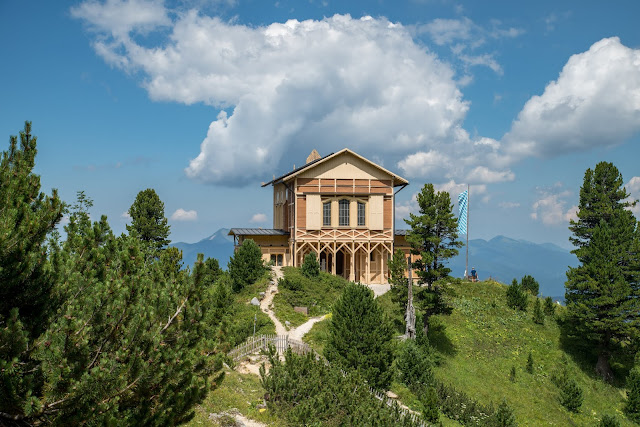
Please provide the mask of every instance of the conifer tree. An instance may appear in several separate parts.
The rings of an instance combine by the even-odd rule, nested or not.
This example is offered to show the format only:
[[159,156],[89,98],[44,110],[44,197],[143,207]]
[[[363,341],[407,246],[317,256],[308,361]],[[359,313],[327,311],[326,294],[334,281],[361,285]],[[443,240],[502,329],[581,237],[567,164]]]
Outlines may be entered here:
[[553,316],[555,313],[555,305],[551,297],[547,296],[545,299],[544,306],[544,311],[545,315],[549,316]]
[[422,283],[426,284],[430,287],[435,281],[448,275],[451,270],[443,265],[446,260],[459,254],[457,249],[463,245],[458,239],[457,228],[457,220],[452,212],[453,206],[450,201],[449,193],[445,191],[435,192],[432,184],[427,183],[417,196],[419,215],[410,214],[410,219],[404,221],[411,227],[406,236],[406,240],[411,246],[411,253],[421,256],[412,264]]
[[359,371],[372,387],[379,389],[386,389],[390,384],[392,377],[391,365],[393,360],[393,350],[392,342],[393,332],[392,327],[384,315],[382,310],[375,299],[372,291],[364,285],[349,283],[333,307],[332,318],[329,328],[329,338],[324,350],[325,357],[331,362],[337,364],[345,369],[353,369]]
[[523,276],[520,283],[521,283],[522,288],[530,293],[534,296],[537,296],[539,292],[539,283],[530,275],[526,275],[524,276]]
[[258,245],[251,239],[245,239],[230,259],[228,265],[228,269],[233,285],[234,292],[238,292],[246,286],[253,283],[265,273],[265,267],[262,258],[262,254]]
[[531,374],[534,372],[534,362],[531,350],[528,355],[528,357],[526,367],[526,371]]
[[507,287],[506,295],[507,305],[512,308],[521,310],[526,311],[528,303],[527,299],[527,295],[515,278],[514,278],[511,285]]
[[402,313],[404,313],[407,304],[408,292],[408,280],[405,276],[407,265],[407,260],[403,251],[399,249],[393,254],[388,266],[390,274],[391,295],[394,303],[400,305],[402,308]]
[[536,297],[535,300],[533,311],[533,315],[532,319],[536,324],[540,324],[540,325],[544,324],[544,313],[539,298]]
[[640,423],[640,366],[635,366],[630,372],[627,378],[627,398],[624,410],[628,417],[638,423]]
[[147,244],[152,251],[156,251],[165,247],[169,242],[168,238],[170,230],[167,219],[164,212],[164,204],[160,199],[155,190],[149,188],[138,193],[134,202],[129,209],[128,213],[131,217],[132,223],[126,227],[130,234],[135,236]]
[[627,202],[628,194],[622,186],[623,179],[616,167],[610,163],[602,162],[597,164],[595,170],[587,169],[580,194],[578,221],[571,221],[570,230],[574,233],[570,240],[577,248],[572,252],[577,255],[580,265],[567,271],[566,293],[567,311],[576,329],[573,333],[591,340],[598,353],[597,372],[606,380],[611,380],[613,376],[609,361],[613,343],[637,339],[640,334],[640,247],[637,223],[632,213],[626,209],[634,203]]
[[0,425],[4,425],[8,417],[14,422],[21,422],[28,410],[38,402],[37,395],[42,384],[39,363],[33,357],[34,341],[43,331],[56,307],[52,298],[54,278],[47,266],[45,241],[61,218],[64,206],[54,189],[49,197],[40,191],[40,177],[33,173],[35,162],[37,137],[31,135],[31,122],[26,122],[19,138],[11,135],[8,150],[1,153],[0,170]]
[[311,252],[305,256],[301,269],[304,276],[308,278],[314,278],[319,276],[320,272],[320,265],[317,256],[315,252]]

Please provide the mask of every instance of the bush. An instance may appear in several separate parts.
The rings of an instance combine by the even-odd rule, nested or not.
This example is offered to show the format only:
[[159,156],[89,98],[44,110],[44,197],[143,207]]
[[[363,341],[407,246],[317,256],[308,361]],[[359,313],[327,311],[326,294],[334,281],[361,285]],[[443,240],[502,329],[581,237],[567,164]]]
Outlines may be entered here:
[[583,402],[583,392],[574,379],[570,378],[565,381],[562,385],[560,391],[560,403],[571,412],[578,412]]
[[635,366],[630,372],[627,378],[627,399],[624,410],[629,418],[640,424],[640,366]]
[[516,279],[513,279],[512,283],[507,289],[506,293],[506,297],[507,305],[512,308],[521,310],[526,312],[527,304],[527,296],[526,292],[522,288],[522,286],[518,283]]
[[228,264],[228,269],[233,285],[234,292],[238,292],[248,285],[252,284],[261,277],[265,270],[261,251],[258,245],[252,239],[245,239],[231,258]]
[[[429,349],[424,346],[419,344],[417,340],[407,339],[402,345],[401,351],[396,363],[398,369],[400,380],[411,390],[415,392],[424,386],[431,385],[433,381],[433,375],[432,371],[433,363]],[[424,335],[424,333],[420,327],[417,333]]]
[[531,352],[529,352],[529,353],[526,366],[526,371],[531,374],[533,373],[534,369],[534,362],[533,357]]
[[544,324],[544,315],[543,311],[542,306],[539,299],[536,296],[535,300],[532,319],[534,323],[542,325]]
[[315,252],[311,252],[305,256],[301,269],[304,276],[308,278],[314,278],[319,276],[320,270],[320,266]]
[[510,371],[509,378],[511,382],[515,382],[516,380],[516,370],[515,366],[512,366]]
[[507,403],[505,399],[503,398],[502,402],[501,402],[489,423],[487,423],[491,426],[500,427],[511,427],[517,425],[514,413]]
[[544,311],[547,316],[553,316],[555,313],[555,305],[551,297],[549,296],[548,295],[545,299],[544,304]]
[[438,423],[439,419],[439,412],[438,405],[439,403],[437,393],[433,387],[427,387],[423,392],[419,394],[419,399],[422,405],[422,411],[423,419],[429,423]]
[[529,275],[526,275],[522,278],[520,283],[523,289],[523,290],[527,291],[533,295],[533,296],[537,296],[539,292],[539,284],[533,277]]
[[471,398],[463,392],[459,391],[452,386],[446,385],[436,380],[436,391],[438,395],[442,412],[449,418],[457,421],[463,425],[483,425],[490,421],[495,413],[492,406],[485,406]]
[[620,427],[620,423],[615,416],[610,415],[608,414],[604,414],[599,424],[599,427]]

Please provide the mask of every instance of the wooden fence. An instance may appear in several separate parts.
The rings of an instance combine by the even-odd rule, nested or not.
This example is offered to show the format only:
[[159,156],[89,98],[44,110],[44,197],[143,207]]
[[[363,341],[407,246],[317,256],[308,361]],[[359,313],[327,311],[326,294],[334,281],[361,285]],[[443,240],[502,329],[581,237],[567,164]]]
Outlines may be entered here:
[[[266,351],[270,345],[274,347],[278,354],[283,354],[289,347],[294,353],[301,354],[313,353],[318,359],[328,363],[326,359],[319,354],[306,343],[295,339],[291,339],[288,335],[281,336],[277,335],[261,335],[253,337],[249,337],[247,341],[230,351],[227,355],[235,362],[251,354],[256,354],[262,351]],[[430,425],[424,422],[421,418],[419,414],[408,409],[400,406],[397,401],[391,399],[385,394],[375,390],[369,386],[369,390],[372,395],[390,407],[398,410],[402,416],[411,420],[422,427],[429,427]],[[347,374],[341,370],[342,374]]]
[[290,347],[294,353],[301,354],[314,353],[318,358],[322,357],[306,343],[299,340],[293,339],[286,335],[282,336],[274,335],[260,335],[253,337],[249,337],[246,342],[238,346],[229,352],[228,355],[235,363],[250,354],[256,354],[262,351],[266,351],[270,345],[274,347],[278,354],[282,354]]

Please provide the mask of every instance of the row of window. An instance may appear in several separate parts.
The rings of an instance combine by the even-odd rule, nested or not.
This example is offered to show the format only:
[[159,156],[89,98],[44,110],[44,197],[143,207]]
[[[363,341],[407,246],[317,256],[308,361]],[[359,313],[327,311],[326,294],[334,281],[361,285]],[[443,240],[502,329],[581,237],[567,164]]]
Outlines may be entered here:
[[[346,199],[342,199],[338,201],[339,207],[338,213],[339,217],[338,226],[350,226],[350,200]],[[365,203],[361,202],[357,202],[357,226],[366,226],[365,217]],[[323,226],[331,226],[331,202],[323,203]]]

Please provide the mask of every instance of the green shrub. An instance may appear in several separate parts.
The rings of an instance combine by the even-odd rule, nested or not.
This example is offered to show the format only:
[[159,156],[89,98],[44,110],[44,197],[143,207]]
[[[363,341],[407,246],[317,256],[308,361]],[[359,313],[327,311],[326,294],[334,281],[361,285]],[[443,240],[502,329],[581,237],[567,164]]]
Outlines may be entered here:
[[529,275],[526,275],[522,278],[520,283],[523,289],[523,290],[527,291],[533,295],[533,296],[537,296],[539,292],[539,284],[533,277]]
[[560,389],[560,403],[571,412],[578,412],[583,402],[583,392],[574,379],[569,378],[562,385]]
[[636,365],[630,372],[627,378],[627,399],[624,410],[629,418],[640,424],[640,367]]
[[228,264],[228,270],[233,282],[233,288],[234,292],[238,292],[248,285],[252,284],[261,277],[265,270],[260,248],[252,239],[245,239],[231,258]]
[[544,304],[544,311],[547,316],[553,316],[555,313],[555,305],[551,297],[549,296],[548,295],[545,299]]
[[305,256],[301,269],[304,276],[308,278],[314,278],[319,276],[320,270],[320,265],[318,261],[317,256],[315,252],[311,252]]
[[515,366],[512,366],[510,371],[509,378],[509,379],[511,382],[515,382],[516,380],[516,370]]
[[449,418],[457,421],[463,425],[483,425],[490,421],[495,412],[492,406],[485,406],[471,398],[465,393],[458,390],[454,387],[435,380],[436,387],[435,388],[439,399],[442,412]]
[[620,427],[620,423],[615,416],[610,415],[608,414],[604,414],[599,424],[599,427]]
[[515,416],[513,411],[511,407],[507,404],[506,399],[503,398],[502,402],[501,402],[496,411],[491,418],[488,424],[489,426],[502,427],[512,427],[517,425]]
[[[433,363],[429,350],[422,345],[418,344],[417,340],[407,339],[402,345],[396,364],[399,374],[400,379],[408,388],[414,392],[428,385],[431,385],[433,381],[433,375],[432,371]],[[423,336],[422,328],[418,328],[418,333],[422,332]]]
[[507,305],[512,308],[521,310],[526,312],[527,304],[527,293],[523,290],[522,286],[518,283],[516,279],[513,279],[512,283],[507,289],[506,293],[506,297]]
[[529,353],[526,366],[526,371],[531,374],[533,373],[534,369],[534,362],[533,357],[531,352],[529,352]]
[[437,393],[433,387],[425,387],[419,395],[419,399],[422,406],[422,411],[423,419],[429,423],[438,423],[439,419],[439,408],[438,410],[439,403]]
[[540,300],[536,296],[535,300],[532,319],[534,323],[542,325],[544,324],[544,314]]

